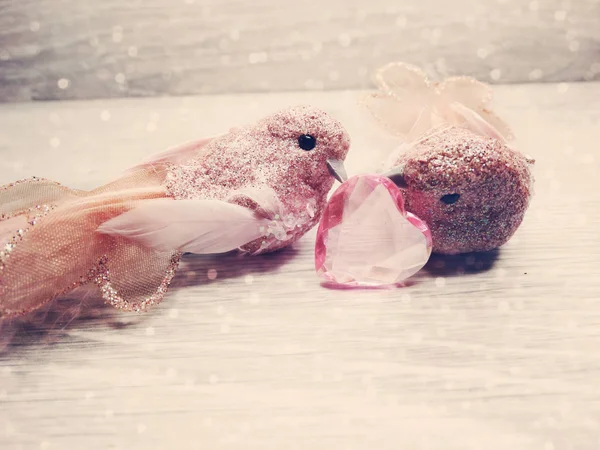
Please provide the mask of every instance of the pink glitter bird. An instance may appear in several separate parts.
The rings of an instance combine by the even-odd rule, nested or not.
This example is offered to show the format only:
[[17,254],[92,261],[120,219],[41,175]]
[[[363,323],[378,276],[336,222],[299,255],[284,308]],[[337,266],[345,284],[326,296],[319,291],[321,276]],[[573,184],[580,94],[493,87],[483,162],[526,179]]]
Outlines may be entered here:
[[86,283],[96,283],[105,301],[120,309],[140,311],[161,301],[175,272],[182,253],[214,254],[237,250],[251,255],[277,250],[297,240],[319,221],[335,177],[344,177],[342,163],[349,148],[349,137],[341,124],[322,111],[308,106],[299,106],[276,113],[251,126],[239,128],[219,137],[192,142],[167,151],[132,169],[122,179],[88,192],[73,190],[43,179],[35,178],[0,187],[0,318],[24,314],[37,308],[59,295]]
[[401,188],[407,210],[426,222],[431,231],[434,253],[454,254],[495,249],[507,242],[521,224],[532,194],[533,180],[530,168],[534,161],[513,149],[509,144],[512,134],[508,126],[487,108],[492,92],[487,85],[469,77],[450,78],[441,83],[432,83],[420,69],[403,63],[392,63],[380,69],[375,78],[380,91],[365,98],[364,104],[386,129],[403,138],[404,142],[385,164],[385,173]]

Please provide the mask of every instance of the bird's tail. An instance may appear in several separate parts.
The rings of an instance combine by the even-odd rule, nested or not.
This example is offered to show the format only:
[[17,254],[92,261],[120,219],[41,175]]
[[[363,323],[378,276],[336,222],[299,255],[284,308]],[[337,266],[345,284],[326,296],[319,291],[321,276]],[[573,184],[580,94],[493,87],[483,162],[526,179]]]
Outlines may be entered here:
[[104,299],[116,307],[131,310],[141,310],[161,300],[174,273],[179,259],[179,253],[149,249],[125,238],[110,236],[95,232],[100,224],[125,212],[148,199],[166,197],[162,183],[165,174],[149,168],[137,171],[113,183],[89,192],[75,191],[46,180],[32,179],[0,187],[0,317],[24,314],[41,306],[57,296],[89,282],[97,284]]

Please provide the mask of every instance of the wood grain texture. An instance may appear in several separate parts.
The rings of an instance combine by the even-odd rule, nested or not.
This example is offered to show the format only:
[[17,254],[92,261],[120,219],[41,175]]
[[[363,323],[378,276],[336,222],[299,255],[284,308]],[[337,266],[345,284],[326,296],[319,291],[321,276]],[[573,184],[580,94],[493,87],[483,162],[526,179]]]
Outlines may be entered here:
[[140,96],[363,88],[370,86],[372,73],[380,65],[399,60],[416,64],[442,76],[453,74],[469,74],[486,81],[505,82],[600,80],[600,0],[452,0],[371,0],[307,0],[299,2],[290,0],[178,0],[90,1],[70,0],[0,0],[0,101],[72,99]]
[[[600,157],[600,83],[566,85],[497,86],[497,109],[515,128],[521,149],[536,157],[536,197],[518,234],[497,254],[433,259],[408,288],[389,290],[331,290],[320,286],[313,270],[313,234],[307,235],[294,248],[261,257],[187,257],[165,302],[144,315],[118,313],[89,296],[83,300],[65,298],[34,318],[0,324],[0,449],[233,449],[524,450],[592,450],[600,446],[600,277],[600,190],[596,187]],[[105,182],[144,156],[176,142],[224,130],[243,118],[247,121],[296,102],[311,102],[337,115],[346,125],[355,141],[348,160],[349,173],[374,169],[395,143],[370,124],[354,105],[356,92],[110,100],[0,106],[0,184],[32,175],[55,179],[76,188],[89,188]],[[207,280],[207,269],[217,269],[217,280]]]

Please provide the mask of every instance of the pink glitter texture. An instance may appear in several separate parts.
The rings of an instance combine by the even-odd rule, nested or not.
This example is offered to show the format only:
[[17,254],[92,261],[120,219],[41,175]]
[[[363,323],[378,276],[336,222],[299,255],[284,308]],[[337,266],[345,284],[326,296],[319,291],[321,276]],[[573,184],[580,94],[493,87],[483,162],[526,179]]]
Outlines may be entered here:
[[[203,139],[174,148],[131,170],[118,180],[88,192],[72,190],[55,183],[37,178],[0,187],[0,318],[24,314],[40,307],[55,297],[86,283],[95,283],[106,302],[120,309],[142,311],[161,301],[175,272],[186,242],[180,242],[182,236],[200,241],[193,249],[198,253],[212,253],[213,249],[238,250],[254,254],[276,250],[295,241],[318,222],[334,180],[327,167],[327,160],[344,160],[349,148],[349,136],[338,122],[320,110],[305,105],[275,113],[251,126],[236,129],[216,139]],[[232,243],[235,237],[246,236],[224,219],[223,210],[240,210],[252,225],[256,225],[247,241]],[[179,216],[139,213],[153,208],[178,209]],[[230,232],[213,243],[205,236],[220,236],[223,230]],[[152,242],[142,240],[143,235],[157,237]],[[127,226],[133,231],[128,235],[121,231]],[[142,218],[141,223],[127,217]]]
[[[299,106],[282,111],[266,118],[251,126],[238,129],[208,144],[200,155],[183,165],[171,166],[167,178],[168,192],[176,199],[215,199],[229,201],[254,209],[260,208],[249,193],[266,186],[274,192],[280,204],[279,217],[274,217],[273,227],[261,238],[242,247],[243,251],[256,254],[276,250],[290,244],[302,236],[318,222],[326,202],[327,195],[334,181],[326,166],[327,159],[343,160],[348,151],[351,140],[341,124],[322,111],[308,106]],[[312,151],[304,151],[298,147],[298,136],[307,133],[316,138],[317,145]]]
[[469,252],[491,250],[505,244],[521,224],[532,194],[533,179],[530,170],[531,160],[496,139],[481,136],[463,128],[451,127],[430,134],[425,138],[417,141],[404,153],[399,156],[394,166],[402,167],[406,186],[403,190],[407,210],[415,214],[425,221],[431,229],[434,253],[455,254]]

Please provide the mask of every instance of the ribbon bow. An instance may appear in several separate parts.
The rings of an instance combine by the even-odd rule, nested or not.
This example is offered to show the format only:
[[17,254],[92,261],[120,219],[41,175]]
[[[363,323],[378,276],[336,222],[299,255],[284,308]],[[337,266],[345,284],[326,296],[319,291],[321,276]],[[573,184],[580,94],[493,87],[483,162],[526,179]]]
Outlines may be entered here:
[[405,63],[389,63],[376,72],[375,79],[379,91],[363,98],[362,103],[385,129],[401,137],[407,142],[411,142],[433,129],[445,125],[465,127],[475,133],[497,139],[506,144],[513,136],[509,126],[487,108],[492,96],[492,90],[488,85],[468,76],[450,77],[440,83],[431,82],[425,72],[419,68]]

